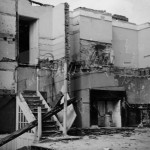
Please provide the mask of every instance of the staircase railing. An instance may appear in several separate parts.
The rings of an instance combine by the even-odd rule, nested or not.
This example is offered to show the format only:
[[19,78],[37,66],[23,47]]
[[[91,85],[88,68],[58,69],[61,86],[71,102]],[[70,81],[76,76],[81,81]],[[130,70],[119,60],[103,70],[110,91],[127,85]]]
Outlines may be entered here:
[[[37,91],[37,96],[41,97],[40,98],[41,101],[42,99],[42,104],[46,105],[44,106],[49,110],[47,111],[51,111],[51,108],[50,107],[45,100],[39,91]],[[53,121],[56,121],[56,123],[59,127],[60,130],[63,131],[63,126],[62,125],[59,121],[55,115],[54,115],[51,117],[55,120]]]
[[[16,103],[16,130],[20,129],[27,125],[29,123],[35,121],[33,120],[37,120],[36,119],[28,105],[24,98],[22,94],[20,93],[16,98],[17,102]],[[30,131],[33,133],[37,132],[36,131],[36,129],[34,128]]]

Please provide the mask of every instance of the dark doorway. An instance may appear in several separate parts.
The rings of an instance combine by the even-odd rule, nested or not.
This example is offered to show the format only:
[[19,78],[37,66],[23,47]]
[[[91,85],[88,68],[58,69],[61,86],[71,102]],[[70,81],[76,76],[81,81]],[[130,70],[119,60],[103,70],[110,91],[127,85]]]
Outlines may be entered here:
[[29,33],[30,25],[30,21],[28,21],[28,20],[21,17],[19,19],[19,63],[24,64],[29,64]]
[[[29,64],[30,58],[30,49],[33,49],[34,45],[32,44],[34,43],[33,34],[35,34],[34,31],[36,27],[33,27],[33,25],[36,21],[36,19],[34,18],[25,17],[19,16],[19,55],[18,60],[19,64]],[[32,39],[32,43],[31,41]]]
[[111,126],[119,126],[118,119],[120,114],[120,125],[121,123],[123,127],[125,122],[126,124],[126,121],[125,121],[123,122],[121,119],[121,113],[122,109],[121,104],[122,106],[122,101],[124,100],[126,96],[126,92],[124,91],[102,90],[92,89],[90,92],[90,124],[93,125],[97,125],[103,127],[107,126],[107,124],[106,120],[108,120],[111,122],[110,125]]

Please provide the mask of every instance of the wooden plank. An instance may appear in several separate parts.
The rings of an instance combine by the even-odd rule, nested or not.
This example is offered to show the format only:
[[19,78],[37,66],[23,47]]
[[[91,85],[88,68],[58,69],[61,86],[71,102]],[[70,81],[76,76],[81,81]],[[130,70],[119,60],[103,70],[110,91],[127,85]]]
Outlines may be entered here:
[[[38,121],[36,120],[32,122],[27,125],[23,128],[16,131],[11,134],[0,140],[0,147],[12,140],[16,138],[26,132],[30,130],[36,126],[38,125]],[[50,111],[42,116],[42,121],[49,119],[51,117],[56,114],[63,109],[63,104],[59,104],[61,105],[58,105],[55,107]],[[76,98],[73,98],[69,100],[67,104],[68,106],[73,103],[76,102],[75,99]]]

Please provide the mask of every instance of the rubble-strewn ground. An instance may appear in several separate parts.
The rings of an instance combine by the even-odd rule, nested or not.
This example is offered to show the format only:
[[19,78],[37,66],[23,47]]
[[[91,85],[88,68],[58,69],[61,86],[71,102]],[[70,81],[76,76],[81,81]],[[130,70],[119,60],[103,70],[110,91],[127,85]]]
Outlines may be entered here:
[[112,132],[107,131],[105,135],[101,134],[101,132],[100,130],[98,134],[98,131],[93,133],[91,132],[86,135],[80,137],[82,138],[78,139],[70,140],[64,138],[64,139],[61,140],[60,138],[59,140],[56,138],[50,139],[40,144],[40,146],[54,150],[150,150],[150,128],[140,128],[142,129],[128,130],[122,130],[115,132],[114,128]]

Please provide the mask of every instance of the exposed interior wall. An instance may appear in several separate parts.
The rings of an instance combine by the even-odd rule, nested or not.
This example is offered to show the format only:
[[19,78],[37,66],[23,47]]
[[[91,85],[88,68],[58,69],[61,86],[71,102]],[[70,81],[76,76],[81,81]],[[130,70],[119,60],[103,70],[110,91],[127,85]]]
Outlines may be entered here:
[[71,61],[79,61],[80,59],[80,54],[79,56],[80,52],[80,17],[77,13],[76,15],[75,12],[70,12],[70,57]]
[[121,114],[121,102],[126,95],[125,96],[125,91],[117,91],[121,88],[115,87],[117,88],[111,87],[111,89],[110,89],[106,87],[106,90],[105,88],[101,89],[91,89],[90,92],[90,116],[91,122],[90,120],[90,125],[96,125],[102,127],[122,127]]
[[[37,72],[36,68],[26,67],[20,67],[17,69],[18,75],[18,92],[23,92],[21,91],[27,90],[36,91],[37,81]],[[54,92],[55,94],[55,87],[52,86],[53,81],[52,76],[52,72],[48,70],[39,70],[38,77],[39,75],[39,91],[47,92],[47,101],[48,103],[52,103],[52,95]],[[52,92],[53,90],[53,93]]]
[[83,66],[88,68],[89,67],[93,67],[105,65],[109,65],[110,63],[110,54],[112,49],[112,45],[110,43],[108,44],[109,43],[104,43],[93,41],[84,40],[80,40],[80,53],[78,54],[80,57],[80,61],[82,61],[82,64]]
[[117,21],[113,21],[112,34],[112,47],[114,51],[115,58],[114,65],[117,66],[122,67],[126,67],[137,68],[138,66],[138,31],[136,29],[136,25],[131,25],[128,23],[121,22],[121,24],[117,23],[115,22]]
[[[119,100],[115,101],[111,100],[113,101],[105,100],[106,101],[99,100],[101,101],[97,101],[97,108],[98,106],[97,111],[98,111],[96,124],[94,124],[102,127],[122,127],[121,120],[121,107],[120,102]],[[105,110],[106,109],[108,110]]]
[[15,0],[1,0],[0,3],[0,89],[5,89],[15,91],[15,67],[17,66],[16,59],[16,48],[15,44],[16,28],[16,15]]
[[29,48],[30,46],[29,55],[29,63],[32,64],[36,63],[36,64],[38,63],[38,59],[36,58],[39,58],[39,44],[40,46],[39,41],[39,36],[38,38],[39,34],[38,31],[39,25],[39,21],[37,20],[33,20],[30,25],[29,34],[29,38],[30,36],[29,41]]
[[121,100],[119,100],[112,106],[114,106],[112,112],[113,112],[112,115],[112,119],[114,123],[115,126],[118,127],[122,127],[122,119],[124,118],[121,118]]
[[138,35],[138,44],[139,52],[138,50],[139,54],[139,61],[138,59],[139,63],[139,68],[141,68],[150,67],[150,41],[149,43],[150,39],[150,25],[149,23],[149,27],[145,28],[146,29],[139,30]]

